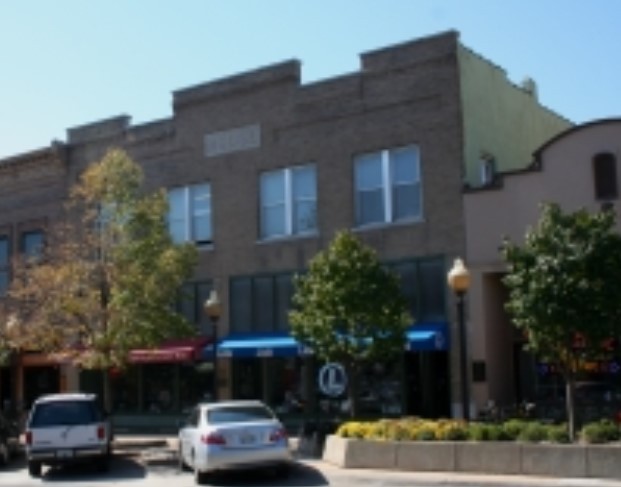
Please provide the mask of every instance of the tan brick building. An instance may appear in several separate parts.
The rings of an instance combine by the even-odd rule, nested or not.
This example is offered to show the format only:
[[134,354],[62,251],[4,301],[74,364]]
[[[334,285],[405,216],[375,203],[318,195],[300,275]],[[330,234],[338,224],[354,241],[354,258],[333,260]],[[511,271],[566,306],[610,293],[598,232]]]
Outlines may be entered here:
[[[54,219],[65,190],[88,163],[101,158],[109,147],[123,147],[144,168],[148,188],[167,187],[171,200],[170,226],[174,239],[196,241],[201,257],[181,308],[206,339],[213,335],[213,327],[201,309],[212,288],[218,291],[224,312],[218,323],[218,397],[260,397],[286,415],[303,414],[284,401],[290,392],[298,396],[306,415],[327,402],[316,390],[317,364],[288,337],[286,315],[292,291],[291,278],[342,229],[350,229],[375,249],[384,263],[399,274],[414,317],[402,360],[394,364],[374,364],[365,374],[364,400],[369,414],[416,414],[435,417],[459,414],[459,375],[452,298],[446,287],[446,273],[455,257],[466,255],[462,188],[486,183],[490,171],[516,166],[524,150],[529,151],[571,124],[540,105],[532,89],[511,84],[503,70],[460,45],[456,32],[450,32],[362,54],[360,71],[310,84],[300,84],[300,62],[293,60],[173,92],[173,117],[133,127],[125,115],[68,130],[67,141],[42,151],[0,161],[0,185],[10,186],[15,193],[0,196],[0,223],[15,252],[22,226],[37,220],[41,229]],[[168,345],[157,351],[136,351],[132,371],[116,376],[118,390],[129,391],[134,397],[117,397],[115,412],[123,425],[131,423],[134,414],[173,417],[205,391],[213,395],[212,348],[201,349],[200,342]],[[25,407],[39,390],[25,378],[51,367],[50,388],[97,388],[91,374],[40,359],[36,368],[18,356],[2,373],[2,395]],[[42,168],[28,173],[26,167]]]

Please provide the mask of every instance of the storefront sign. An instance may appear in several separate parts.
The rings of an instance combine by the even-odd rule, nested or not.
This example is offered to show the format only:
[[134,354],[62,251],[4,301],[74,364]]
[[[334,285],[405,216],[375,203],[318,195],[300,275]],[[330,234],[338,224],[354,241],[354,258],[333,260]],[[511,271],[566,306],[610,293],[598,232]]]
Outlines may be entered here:
[[333,397],[339,396],[345,392],[347,385],[347,376],[344,368],[341,364],[335,363],[328,363],[321,368],[319,372],[318,379],[319,387],[322,392],[327,395]]

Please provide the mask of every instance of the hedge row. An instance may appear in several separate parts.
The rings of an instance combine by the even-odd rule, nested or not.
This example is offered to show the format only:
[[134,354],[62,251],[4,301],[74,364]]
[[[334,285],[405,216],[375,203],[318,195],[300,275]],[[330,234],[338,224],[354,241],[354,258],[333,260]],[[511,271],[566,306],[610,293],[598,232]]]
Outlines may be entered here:
[[[350,422],[343,423],[336,431],[336,435],[347,438],[393,441],[513,441],[567,443],[570,441],[566,424],[557,425],[545,424],[539,422],[513,419],[500,424],[492,423],[467,422],[456,420],[440,420],[434,421],[417,418],[405,418],[403,419],[383,419],[378,421]],[[621,437],[621,431],[618,425],[609,420],[602,420],[585,425],[580,431],[578,440],[588,443],[604,443],[618,441]]]

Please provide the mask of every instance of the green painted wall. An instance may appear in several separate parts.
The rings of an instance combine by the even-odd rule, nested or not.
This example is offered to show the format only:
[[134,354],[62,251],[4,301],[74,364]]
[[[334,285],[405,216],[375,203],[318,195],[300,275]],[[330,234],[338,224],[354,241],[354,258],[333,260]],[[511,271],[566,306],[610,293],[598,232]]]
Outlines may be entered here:
[[547,140],[573,125],[570,121],[544,107],[537,101],[537,97],[509,81],[505,71],[462,45],[459,45],[458,53],[460,68],[460,85],[463,111],[464,157],[466,168],[465,182],[474,187],[481,185],[480,168],[480,160],[483,153],[493,154],[497,172],[521,169],[532,163],[532,153]]

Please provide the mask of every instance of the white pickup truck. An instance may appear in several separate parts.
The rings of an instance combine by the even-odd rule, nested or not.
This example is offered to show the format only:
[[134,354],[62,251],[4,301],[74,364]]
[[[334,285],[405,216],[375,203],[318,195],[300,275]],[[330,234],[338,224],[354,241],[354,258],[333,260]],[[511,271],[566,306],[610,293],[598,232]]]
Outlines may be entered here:
[[100,471],[107,471],[111,455],[112,435],[110,423],[98,404],[96,395],[81,393],[48,394],[37,399],[32,407],[26,424],[25,437],[27,462],[30,475],[34,477],[41,476],[42,465],[58,465],[81,462],[91,462]]

